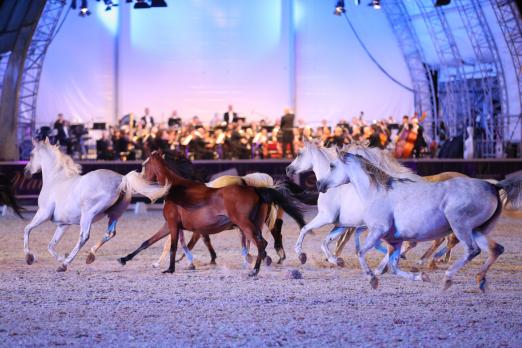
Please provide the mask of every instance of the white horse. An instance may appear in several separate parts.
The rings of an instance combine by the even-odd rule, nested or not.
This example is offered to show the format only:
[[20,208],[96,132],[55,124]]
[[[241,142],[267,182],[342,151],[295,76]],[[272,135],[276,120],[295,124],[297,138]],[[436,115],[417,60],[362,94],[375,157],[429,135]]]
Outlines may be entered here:
[[[32,151],[30,160],[25,167],[26,174],[32,175],[40,171],[42,172],[43,184],[38,199],[38,209],[32,220],[24,229],[24,249],[26,262],[30,265],[34,262],[35,258],[29,247],[29,237],[32,230],[49,219],[56,224],[57,228],[48,246],[48,250],[61,264],[56,271],[64,272],[85,243],[89,239],[91,224],[106,215],[109,219],[107,231],[102,240],[92,248],[87,259],[87,263],[93,263],[96,251],[116,234],[116,223],[130,202],[132,193],[136,192],[144,195],[153,201],[162,196],[168,191],[168,186],[162,187],[155,185],[150,185],[143,180],[140,174],[134,171],[124,176],[112,171],[104,169],[93,171],[81,176],[81,166],[77,164],[68,156],[60,152],[59,148],[49,143],[47,139],[43,142],[33,142],[34,147]],[[68,226],[80,224],[80,236],[78,242],[68,256],[61,255],[54,250]]]
[[[363,220],[364,210],[364,205],[352,184],[346,184],[319,194],[317,205],[318,209],[317,215],[307,224],[301,230],[295,247],[295,251],[299,256],[300,262],[305,263],[307,258],[306,254],[302,252],[302,244],[307,233],[328,224],[334,224],[335,226],[324,239],[321,247],[329,262],[333,264],[342,266],[344,262],[341,258],[333,254],[330,250],[330,244],[344,234],[347,228],[357,228],[356,234],[359,234],[365,230],[365,225]],[[337,156],[335,148],[327,148],[321,147],[313,143],[305,141],[304,148],[299,151],[297,156],[286,169],[287,175],[289,176],[306,171],[313,170],[318,181],[324,179],[329,171],[329,166],[331,161],[337,158]],[[386,253],[387,249],[377,244],[379,251]],[[346,232],[351,234],[354,230]]]
[[[505,190],[507,202],[512,202],[513,207],[519,207],[522,202],[522,171],[514,174],[511,178],[494,184],[481,180],[469,178],[457,178],[437,183],[411,180],[395,176],[381,163],[372,162],[357,154],[342,152],[339,158],[331,163],[329,174],[316,184],[321,192],[351,182],[363,202],[364,220],[369,229],[369,234],[363,246],[358,252],[359,261],[373,288],[378,287],[378,281],[365,259],[365,254],[382,238],[390,244],[392,250],[389,263],[392,273],[413,280],[428,280],[427,275],[420,272],[407,272],[399,269],[398,264],[402,241],[425,241],[438,239],[449,234],[451,230],[465,247],[465,255],[448,269],[445,275],[444,290],[451,286],[453,275],[484,250],[488,251],[488,258],[476,276],[481,290],[485,290],[487,270],[503,252],[503,247],[488,237],[500,214],[503,206],[499,193],[501,189]],[[388,161],[398,162],[389,156]]]

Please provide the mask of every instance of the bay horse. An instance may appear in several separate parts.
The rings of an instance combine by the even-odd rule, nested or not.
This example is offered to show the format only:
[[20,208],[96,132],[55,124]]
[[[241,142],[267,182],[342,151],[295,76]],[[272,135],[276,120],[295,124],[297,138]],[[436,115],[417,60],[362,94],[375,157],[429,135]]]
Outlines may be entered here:
[[266,258],[268,264],[270,260],[265,250],[267,243],[262,236],[261,229],[271,204],[277,204],[301,226],[305,224],[302,211],[297,202],[272,188],[267,188],[233,185],[215,189],[195,181],[185,179],[168,169],[164,159],[159,152],[153,152],[143,164],[142,174],[144,179],[149,182],[156,182],[162,185],[170,185],[170,189],[165,198],[163,214],[168,226],[168,232],[160,230],[142,244],[138,249],[124,257],[117,259],[123,266],[140,252],[167,235],[171,236],[170,262],[168,269],[163,273],[173,273],[175,269],[175,260],[179,233],[183,230],[193,231],[204,236],[229,230],[236,226],[240,228],[245,237],[256,245],[258,252],[254,268],[248,275],[253,276],[258,274],[262,260]]
[[[37,142],[33,140],[33,148],[30,159],[25,168],[26,175],[33,175],[38,172],[42,172],[42,188],[38,198],[38,210],[28,225],[24,228],[24,249],[26,262],[30,265],[34,262],[35,258],[29,247],[29,239],[31,231],[44,222],[49,220],[56,224],[57,228],[48,246],[49,253],[62,263],[56,270],[63,273],[89,238],[91,225],[107,215],[109,219],[107,229],[103,239],[92,248],[88,255],[86,262],[91,264],[95,258],[95,252],[106,242],[113,238],[116,234],[116,224],[130,202],[133,192],[137,192],[146,196],[153,201],[157,198],[164,195],[168,188],[147,184],[135,170],[124,176],[115,172],[103,169],[95,170],[81,176],[81,166],[73,161],[71,157],[62,153],[57,146],[50,144],[47,138],[43,141]],[[54,248],[70,225],[80,225],[80,232],[79,239],[69,255],[60,255]]]
[[402,242],[407,241],[425,241],[439,239],[447,235],[452,231],[466,249],[461,259],[457,260],[445,273],[444,290],[451,286],[453,275],[483,251],[488,251],[488,257],[476,277],[480,290],[485,291],[487,271],[505,249],[489,237],[500,215],[503,205],[500,195],[502,189],[506,198],[506,204],[511,202],[514,208],[519,208],[522,204],[522,171],[515,173],[509,178],[494,184],[482,180],[464,177],[460,177],[441,182],[433,183],[402,178],[387,169],[400,164],[390,156],[384,157],[387,161],[395,161],[391,167],[372,161],[354,152],[341,152],[338,159],[331,163],[329,173],[316,184],[320,192],[324,192],[330,188],[351,182],[363,202],[364,214],[363,218],[369,230],[365,243],[358,251],[359,261],[364,272],[370,279],[370,285],[375,289],[378,285],[378,280],[366,262],[365,255],[375,244],[378,240],[383,239],[391,246],[390,265],[392,273],[411,280],[430,280],[423,272],[408,272],[400,269],[398,265]]
[[15,193],[10,180],[8,176],[0,172],[0,205],[4,205],[11,208],[17,216],[19,216],[22,220],[26,220],[22,214],[24,208],[20,206],[20,205],[16,198]]

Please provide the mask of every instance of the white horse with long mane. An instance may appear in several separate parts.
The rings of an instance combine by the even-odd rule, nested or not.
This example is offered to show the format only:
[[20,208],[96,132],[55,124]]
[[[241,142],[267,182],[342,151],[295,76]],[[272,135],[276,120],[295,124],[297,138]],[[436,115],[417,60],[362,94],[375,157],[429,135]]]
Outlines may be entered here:
[[[456,272],[462,268],[483,250],[488,252],[488,258],[476,276],[481,290],[485,290],[487,271],[504,249],[501,245],[492,240],[488,235],[496,224],[503,205],[498,191],[504,190],[507,203],[511,202],[514,207],[520,207],[522,200],[522,171],[505,180],[492,184],[485,181],[471,178],[456,178],[436,183],[411,180],[393,174],[385,168],[384,163],[373,162],[352,151],[341,153],[339,158],[331,163],[329,174],[317,183],[320,192],[348,183],[352,183],[363,204],[365,223],[369,230],[368,236],[358,253],[359,260],[364,272],[370,279],[370,283],[373,288],[378,287],[378,280],[366,262],[365,255],[381,238],[387,241],[392,250],[389,263],[392,273],[413,280],[429,280],[423,272],[407,272],[399,269],[398,264],[401,246],[404,241],[426,241],[438,239],[449,234],[451,230],[465,247],[465,254],[446,271],[444,289],[449,287]],[[399,163],[390,156],[387,160]],[[368,151],[363,148],[358,151]]]
[[[68,156],[62,153],[57,146],[51,145],[47,139],[42,142],[33,141],[34,147],[32,151],[30,160],[25,167],[26,174],[31,175],[42,172],[43,184],[38,199],[38,209],[32,220],[24,229],[24,249],[26,262],[30,265],[34,262],[35,258],[29,247],[29,237],[32,230],[49,219],[56,224],[57,228],[48,246],[48,250],[61,264],[56,271],[65,271],[85,243],[89,239],[91,224],[100,219],[106,214],[109,218],[107,231],[102,240],[91,249],[86,262],[91,264],[95,259],[95,252],[116,234],[116,223],[130,202],[132,193],[140,193],[153,201],[163,196],[168,190],[169,186],[162,187],[145,182],[139,173],[133,171],[124,176],[115,172],[103,169],[96,170],[80,176],[81,166],[77,164]],[[80,238],[68,256],[61,255],[54,250],[69,225],[80,225]]]

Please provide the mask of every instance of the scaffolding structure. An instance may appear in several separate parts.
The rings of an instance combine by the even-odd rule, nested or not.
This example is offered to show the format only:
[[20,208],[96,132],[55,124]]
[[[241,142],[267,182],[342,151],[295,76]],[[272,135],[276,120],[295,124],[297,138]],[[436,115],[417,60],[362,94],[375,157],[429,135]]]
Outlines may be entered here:
[[425,134],[433,139],[437,136],[435,133],[437,128],[436,121],[436,117],[437,113],[435,99],[435,92],[433,86],[432,76],[426,63],[423,50],[409,14],[402,0],[390,0],[382,3],[382,7],[395,35],[409,71],[414,92],[414,100],[415,112],[420,115],[425,112],[427,116],[424,123],[425,127]]
[[[518,87],[519,107],[518,112],[514,111],[508,104],[508,113],[506,117],[508,121],[506,135],[506,141],[510,141],[514,131],[519,127],[522,139],[522,18],[515,0],[490,0],[491,5],[495,13],[498,22],[511,55]],[[519,151],[522,152],[522,141],[519,147]]]
[[18,142],[18,146],[22,145],[23,140],[34,135],[36,119],[36,108],[39,84],[44,61],[47,49],[52,40],[60,18],[66,3],[66,0],[48,0],[40,18],[25,59],[24,68],[19,93],[18,118],[18,132],[17,136]]

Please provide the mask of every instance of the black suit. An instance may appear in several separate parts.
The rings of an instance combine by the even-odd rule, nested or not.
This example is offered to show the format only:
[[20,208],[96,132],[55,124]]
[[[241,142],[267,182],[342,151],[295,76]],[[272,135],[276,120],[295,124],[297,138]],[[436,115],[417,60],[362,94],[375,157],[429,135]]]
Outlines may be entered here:
[[294,132],[293,134],[295,114],[286,113],[281,119],[282,141],[282,154],[283,158],[285,158],[287,147],[287,145],[290,145],[291,152],[293,157],[295,157],[293,142],[294,138]]
[[225,115],[223,117],[224,121],[228,124],[230,121],[234,123],[238,121],[238,116],[236,112],[232,112],[228,111],[227,112],[223,114]]

